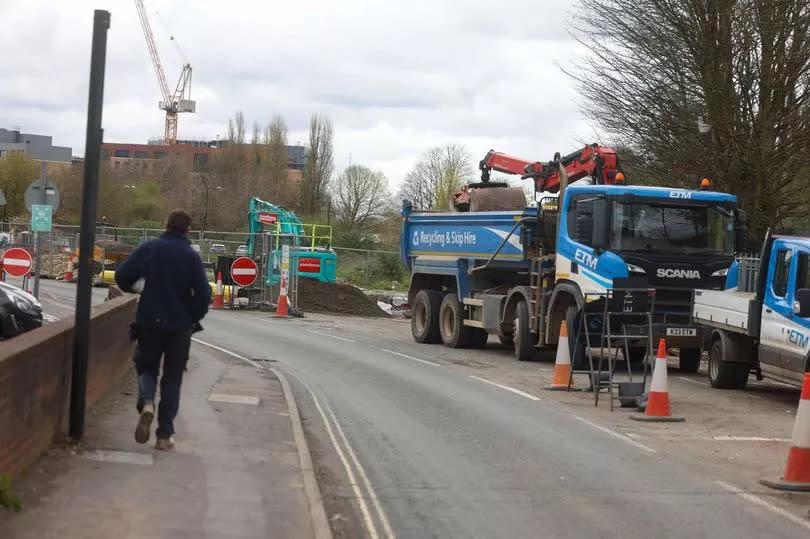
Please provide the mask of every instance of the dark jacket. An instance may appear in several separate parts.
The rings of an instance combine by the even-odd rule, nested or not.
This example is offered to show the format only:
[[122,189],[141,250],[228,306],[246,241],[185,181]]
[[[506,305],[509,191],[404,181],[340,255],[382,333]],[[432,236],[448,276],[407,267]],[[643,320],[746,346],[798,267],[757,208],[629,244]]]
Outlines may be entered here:
[[204,317],[208,309],[211,291],[200,257],[192,248],[187,237],[179,233],[168,231],[155,240],[148,241],[139,247],[117,268],[115,278],[120,288],[129,292],[138,280],[144,277],[145,283],[137,309],[136,322],[140,329],[154,329],[170,332],[189,329]]

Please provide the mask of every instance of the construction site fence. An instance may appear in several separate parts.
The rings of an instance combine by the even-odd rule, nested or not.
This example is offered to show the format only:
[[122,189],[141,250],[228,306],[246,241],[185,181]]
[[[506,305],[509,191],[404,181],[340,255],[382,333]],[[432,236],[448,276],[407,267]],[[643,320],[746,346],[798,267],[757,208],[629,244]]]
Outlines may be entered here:
[[[331,245],[325,241],[331,241],[331,228],[327,225],[304,225],[306,234],[298,237],[295,242],[301,251],[329,247],[338,254],[338,278],[358,286],[369,287],[375,283],[386,282],[386,288],[401,286],[407,277],[405,270],[400,261],[398,251],[379,249],[362,249]],[[240,248],[248,243],[251,233],[228,231],[193,231],[189,234],[191,242],[199,252],[204,262],[213,263],[218,256],[239,256],[245,254]],[[41,244],[45,272],[49,274],[59,273],[66,262],[53,259],[70,251],[75,252],[79,244],[79,226],[54,224],[51,232],[42,233]],[[96,241],[116,241],[135,247],[162,234],[164,229],[125,227],[100,224],[96,228]],[[0,222],[0,250],[11,247],[23,247],[34,253],[36,244],[35,237],[28,222]],[[255,233],[255,252],[251,255],[257,259],[280,244],[279,239],[286,235],[270,232]]]

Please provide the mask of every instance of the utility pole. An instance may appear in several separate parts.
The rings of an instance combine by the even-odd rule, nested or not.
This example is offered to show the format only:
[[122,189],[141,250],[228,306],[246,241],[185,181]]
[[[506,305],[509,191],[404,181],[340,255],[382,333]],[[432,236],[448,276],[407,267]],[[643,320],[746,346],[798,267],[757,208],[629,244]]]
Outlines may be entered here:
[[205,231],[207,224],[207,218],[209,197],[210,191],[215,190],[221,190],[223,186],[209,187],[205,181],[203,181],[206,190],[205,195],[204,208],[204,212],[202,224],[202,230]]
[[69,434],[76,441],[83,439],[85,414],[90,331],[91,289],[92,282],[91,265],[94,249],[98,194],[101,146],[103,139],[102,118],[107,39],[107,35],[110,25],[110,12],[102,10],[94,10],[94,18],[91,57],[83,190],[79,247],[79,278],[77,287],[69,418]]

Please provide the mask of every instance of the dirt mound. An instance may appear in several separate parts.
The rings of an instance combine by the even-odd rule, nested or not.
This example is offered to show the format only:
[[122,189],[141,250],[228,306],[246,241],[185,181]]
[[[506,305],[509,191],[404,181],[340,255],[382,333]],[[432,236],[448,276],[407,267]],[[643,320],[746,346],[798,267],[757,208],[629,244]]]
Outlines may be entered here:
[[351,285],[338,283],[325,283],[315,280],[301,277],[299,281],[298,290],[298,307],[304,312],[316,312],[331,313],[370,317],[389,317],[387,313],[378,307],[375,301],[368,297],[359,289]]

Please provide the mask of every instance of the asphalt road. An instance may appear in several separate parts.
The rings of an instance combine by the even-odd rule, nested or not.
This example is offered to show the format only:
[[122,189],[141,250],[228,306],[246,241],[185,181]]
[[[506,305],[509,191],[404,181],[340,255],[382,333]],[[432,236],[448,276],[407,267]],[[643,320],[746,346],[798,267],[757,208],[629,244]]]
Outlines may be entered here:
[[[69,283],[43,278],[40,282],[40,290],[39,299],[43,307],[43,313],[46,323],[66,318],[72,317],[75,309],[76,287],[75,283]],[[93,305],[103,303],[109,293],[106,288],[92,288]],[[9,277],[6,282],[18,287],[22,287],[22,279]],[[33,281],[29,289],[33,290]]]
[[[736,486],[708,475],[686,462],[614,434],[610,429],[560,408],[547,394],[522,392],[508,386],[498,385],[431,357],[431,346],[407,346],[382,334],[378,336],[341,332],[315,320],[273,320],[266,315],[217,311],[210,313],[198,338],[252,360],[270,361],[293,379],[308,426],[321,443],[320,459],[327,460],[355,510],[359,528],[372,537],[544,537],[686,537],[691,538],[808,537],[810,522],[742,491]],[[404,323],[391,330],[409,331]]]

